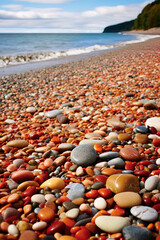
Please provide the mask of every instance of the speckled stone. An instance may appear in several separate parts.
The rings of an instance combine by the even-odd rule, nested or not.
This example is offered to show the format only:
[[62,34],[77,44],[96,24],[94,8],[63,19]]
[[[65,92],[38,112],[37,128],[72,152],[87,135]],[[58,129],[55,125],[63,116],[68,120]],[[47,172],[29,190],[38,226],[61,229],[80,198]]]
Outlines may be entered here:
[[129,191],[134,192],[139,192],[140,189],[138,177],[131,174],[114,174],[110,176],[109,176],[106,183],[106,187],[110,189],[112,192],[117,193]]
[[154,222],[158,217],[158,212],[154,209],[150,207],[146,206],[145,206],[139,205],[141,206],[135,206],[130,209],[131,214],[136,217],[144,221],[150,222]]
[[142,158],[141,157],[139,153],[135,148],[131,147],[125,147],[121,149],[119,153],[120,153],[121,156],[127,161],[138,161]]
[[130,225],[130,223],[128,219],[123,217],[105,216],[100,216],[96,218],[95,222],[96,226],[100,228],[101,230],[105,232],[114,233],[121,232],[123,228]]
[[80,145],[73,149],[71,153],[71,161],[77,165],[86,166],[93,164],[95,162],[97,158],[97,154],[94,148],[91,146],[87,144],[84,144]]
[[137,226],[131,225],[133,226],[127,226],[123,228],[122,233],[124,240],[151,240],[152,238],[152,234],[150,230],[144,227]]
[[142,202],[142,200],[139,194],[134,192],[122,192],[120,193],[119,193],[114,196],[114,200],[119,207],[124,208],[130,208],[136,205],[140,205]]

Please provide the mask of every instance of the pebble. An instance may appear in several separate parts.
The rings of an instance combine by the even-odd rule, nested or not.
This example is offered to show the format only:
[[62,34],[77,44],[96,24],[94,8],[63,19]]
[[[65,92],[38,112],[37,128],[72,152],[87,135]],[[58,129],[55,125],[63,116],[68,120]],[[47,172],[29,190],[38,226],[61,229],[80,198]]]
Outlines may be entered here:
[[124,159],[124,160],[129,161],[138,161],[142,158],[141,157],[139,153],[135,148],[131,147],[125,147],[121,149],[119,153]]
[[15,159],[14,161],[13,159],[13,164],[14,164],[18,167],[19,167],[24,164],[24,160],[22,159]]
[[112,191],[112,192],[117,193],[129,191],[134,192],[139,192],[140,189],[138,177],[135,176],[131,174],[114,174],[110,176],[109,176],[106,183],[106,187]]
[[71,161],[76,164],[82,166],[88,166],[92,164],[96,161],[97,157],[97,154],[93,147],[87,144],[82,144],[78,146],[73,149],[71,153]]
[[51,208],[47,207],[43,208],[41,208],[38,212],[38,216],[40,220],[45,222],[49,222],[54,219],[55,215],[55,213]]
[[146,228],[138,226],[127,226],[123,228],[122,233],[125,240],[151,240],[152,238],[152,234],[150,230]]
[[102,139],[102,136],[100,134],[94,133],[87,133],[86,135],[85,133],[85,138],[88,139]]
[[26,112],[31,113],[35,113],[37,111],[36,107],[28,107],[26,110]]
[[118,168],[123,169],[125,165],[125,162],[120,158],[118,157],[113,159],[109,161],[108,162],[108,166],[115,166],[113,167]]
[[27,142],[29,141],[23,140],[12,140],[14,141],[9,141],[6,145],[6,146],[11,147],[18,148],[22,148],[27,147],[29,143]]
[[55,177],[51,177],[53,178],[50,178],[44,182],[40,185],[40,188],[44,188],[48,187],[53,190],[54,189],[63,189],[65,186],[65,181],[64,183],[63,179]]
[[145,182],[145,188],[147,191],[151,191],[157,188],[158,184],[160,181],[159,177],[157,176],[151,176],[147,178]]
[[118,139],[118,134],[115,132],[110,132],[108,136],[104,138],[109,142],[113,142],[111,141],[116,140]]
[[98,209],[99,210],[101,210],[106,209],[107,205],[107,203],[104,198],[100,197],[99,197],[95,199],[94,203],[94,207]]
[[80,141],[79,145],[86,144],[93,146],[96,144],[102,145],[102,146],[106,144],[106,141],[105,140],[91,139],[85,139]]
[[54,118],[58,116],[60,114],[62,114],[62,111],[57,109],[53,110],[52,110],[45,113],[45,116],[49,118]]
[[79,214],[79,209],[77,208],[73,208],[69,210],[66,212],[66,217],[73,219],[77,218]]
[[145,144],[148,143],[148,135],[146,134],[136,133],[134,138],[134,142],[139,143]]
[[150,117],[152,118],[148,118],[146,121],[145,126],[148,127],[149,126],[150,127],[154,127],[159,133],[160,129],[160,117]]
[[83,198],[84,196],[85,189],[84,185],[83,185],[79,183],[73,183],[69,184],[66,188],[68,189],[69,187],[69,189],[67,193],[67,197],[71,200],[73,200],[79,198]]
[[75,147],[75,145],[70,143],[61,143],[60,145],[59,143],[58,150],[62,152],[66,151],[70,151],[74,149]]
[[4,221],[9,222],[9,223],[12,222],[13,219],[17,219],[18,218],[20,214],[17,209],[16,209],[12,207],[10,207],[6,208],[3,212],[3,217]]
[[150,207],[146,206],[135,206],[131,208],[130,211],[132,215],[144,221],[150,222],[154,222],[158,217],[158,212],[154,209]]
[[142,200],[139,194],[134,192],[130,192],[126,191],[127,192],[122,192],[117,194],[114,196],[114,200],[119,207],[124,208],[130,208],[137,205],[141,205],[142,201]]
[[36,194],[32,196],[31,199],[32,202],[40,203],[44,203],[45,201],[45,196],[41,194]]
[[25,181],[32,180],[34,179],[34,175],[31,171],[27,170],[18,170],[13,172],[11,177],[13,178],[11,179],[18,183],[24,182]]
[[47,222],[43,221],[39,221],[41,222],[37,222],[33,224],[32,229],[35,231],[40,231],[46,228],[47,226]]
[[99,157],[100,160],[105,161],[107,161],[118,157],[121,155],[117,152],[111,151],[107,152],[105,152],[100,154]]
[[96,226],[100,228],[101,230],[105,232],[114,233],[121,232],[123,228],[130,225],[130,223],[128,219],[123,217],[105,216],[100,216],[96,218],[95,222]]
[[27,230],[25,231],[20,235],[19,240],[26,240],[30,239],[34,240],[38,240],[38,236],[35,232],[30,230]]
[[16,236],[17,237],[19,233],[18,229],[17,228],[14,224],[10,224],[8,227],[8,233],[13,236]]

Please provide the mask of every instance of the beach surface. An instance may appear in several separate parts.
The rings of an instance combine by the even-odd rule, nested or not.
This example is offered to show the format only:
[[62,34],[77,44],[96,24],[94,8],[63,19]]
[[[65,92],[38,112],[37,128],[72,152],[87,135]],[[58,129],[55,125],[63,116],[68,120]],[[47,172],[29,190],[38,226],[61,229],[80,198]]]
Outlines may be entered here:
[[36,240],[78,240],[135,239],[160,239],[159,229],[160,225],[160,127],[160,37],[141,43],[133,44],[76,61],[24,73],[4,76],[0,80],[1,89],[0,104],[0,229],[0,239],[21,240],[29,239]]

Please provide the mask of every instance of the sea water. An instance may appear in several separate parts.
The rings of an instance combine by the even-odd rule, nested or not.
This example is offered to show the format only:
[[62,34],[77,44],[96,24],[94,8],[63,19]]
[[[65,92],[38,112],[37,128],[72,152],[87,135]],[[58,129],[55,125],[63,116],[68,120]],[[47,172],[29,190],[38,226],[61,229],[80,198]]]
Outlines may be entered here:
[[97,51],[106,50],[112,49],[124,45],[143,41],[156,36],[135,34],[111,33],[76,33],[72,34],[60,33],[30,33],[0,33],[0,68],[13,65],[36,62],[54,59],[62,58],[68,56],[80,55],[84,54],[93,53]]

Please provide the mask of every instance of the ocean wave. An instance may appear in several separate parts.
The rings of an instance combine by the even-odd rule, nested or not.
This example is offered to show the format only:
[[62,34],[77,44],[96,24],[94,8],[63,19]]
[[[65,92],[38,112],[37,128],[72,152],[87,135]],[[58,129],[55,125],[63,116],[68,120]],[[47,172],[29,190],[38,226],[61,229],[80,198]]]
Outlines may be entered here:
[[[137,34],[136,39],[134,40],[127,41],[118,43],[114,45],[94,45],[89,47],[83,48],[71,49],[64,51],[44,52],[29,54],[20,55],[14,56],[0,56],[0,67],[5,67],[11,65],[15,65],[29,63],[56,59],[61,57],[77,55],[82,54],[86,54],[91,52],[98,51],[107,50],[126,45],[145,41],[152,38],[159,37],[159,35],[145,35]],[[126,33],[121,33],[124,34]]]

